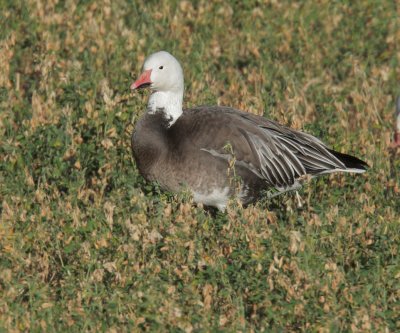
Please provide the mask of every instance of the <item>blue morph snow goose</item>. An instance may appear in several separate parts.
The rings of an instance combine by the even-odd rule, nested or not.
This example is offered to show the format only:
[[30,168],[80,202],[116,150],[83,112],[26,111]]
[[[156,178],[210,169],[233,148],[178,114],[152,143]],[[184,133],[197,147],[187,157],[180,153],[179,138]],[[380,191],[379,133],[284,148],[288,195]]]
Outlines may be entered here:
[[[301,179],[308,175],[312,177],[335,172],[350,172],[361,173],[366,170],[368,164],[355,157],[337,152],[328,148],[318,139],[309,134],[294,130],[259,116],[223,106],[202,106],[189,109],[182,109],[184,86],[183,72],[180,63],[169,52],[161,51],[149,56],[145,61],[142,74],[131,86],[132,90],[149,86],[152,92],[149,99],[146,113],[136,124],[132,138],[132,149],[139,171],[147,180],[158,182],[163,190],[177,192],[185,189],[191,191],[195,202],[224,210],[230,198],[236,195],[243,204],[249,204],[260,198],[265,191],[275,190],[279,193],[299,187]],[[239,182],[231,181],[238,178]]]
[[398,96],[396,102],[395,124],[394,129],[394,134],[393,141],[390,146],[390,148],[397,149],[395,148],[400,148],[400,96]]

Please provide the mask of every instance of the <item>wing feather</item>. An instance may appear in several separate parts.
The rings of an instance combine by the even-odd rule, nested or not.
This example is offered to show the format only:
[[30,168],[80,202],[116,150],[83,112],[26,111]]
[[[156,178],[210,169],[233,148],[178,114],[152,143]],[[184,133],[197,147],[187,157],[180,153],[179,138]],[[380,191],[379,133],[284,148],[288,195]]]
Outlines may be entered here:
[[[198,129],[199,136],[191,141],[202,150],[211,154],[217,158],[228,160],[233,156],[224,148],[228,142],[232,146],[236,164],[248,170],[274,187],[281,188],[289,188],[298,183],[298,179],[306,174],[315,175],[347,168],[340,160],[330,153],[324,144],[316,138],[306,133],[296,131],[264,118],[230,108],[222,107],[208,107],[204,109],[200,108],[190,109],[191,117],[199,116],[197,125],[202,124],[199,128],[194,128],[194,137]],[[217,120],[218,125],[210,127],[211,120]],[[209,134],[199,138],[201,132]],[[220,126],[221,122],[224,126]]]

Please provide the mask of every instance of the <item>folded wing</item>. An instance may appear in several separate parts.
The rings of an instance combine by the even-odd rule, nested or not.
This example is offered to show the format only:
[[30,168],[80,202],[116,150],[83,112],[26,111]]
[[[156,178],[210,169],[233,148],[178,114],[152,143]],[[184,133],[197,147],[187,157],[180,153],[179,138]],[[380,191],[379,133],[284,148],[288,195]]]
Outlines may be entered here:
[[[244,167],[264,180],[273,187],[280,189],[286,189],[294,186],[299,178],[305,175],[314,176],[338,171],[359,172],[365,171],[367,165],[357,158],[330,150],[318,139],[308,134],[296,131],[264,118],[251,114],[242,112],[231,108],[214,106],[216,107],[199,107],[185,111],[191,113],[193,127],[192,132],[192,143],[202,150],[211,154],[216,158],[230,160],[234,154],[235,164]],[[224,126],[213,126],[212,124],[224,124]],[[199,117],[198,121],[193,121],[193,117]],[[215,118],[214,123],[211,118]]]

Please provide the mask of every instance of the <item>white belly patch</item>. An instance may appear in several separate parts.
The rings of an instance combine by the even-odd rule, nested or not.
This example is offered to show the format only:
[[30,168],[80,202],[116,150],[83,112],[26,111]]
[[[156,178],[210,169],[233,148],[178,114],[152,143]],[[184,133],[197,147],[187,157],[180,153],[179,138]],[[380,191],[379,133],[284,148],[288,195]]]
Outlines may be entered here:
[[228,202],[229,198],[229,191],[230,191],[229,187],[224,187],[226,188],[218,189],[214,189],[210,192],[206,193],[201,193],[193,191],[193,197],[195,202],[197,203],[201,203],[205,205],[217,207],[219,210],[224,211]]

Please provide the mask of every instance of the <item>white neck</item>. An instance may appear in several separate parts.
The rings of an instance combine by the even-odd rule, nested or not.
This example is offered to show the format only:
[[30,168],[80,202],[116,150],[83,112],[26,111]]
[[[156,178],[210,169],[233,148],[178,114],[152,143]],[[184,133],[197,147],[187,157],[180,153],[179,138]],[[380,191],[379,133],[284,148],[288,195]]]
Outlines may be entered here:
[[148,106],[148,112],[151,114],[161,111],[165,113],[166,118],[169,122],[169,126],[173,125],[176,121],[182,114],[182,110],[183,92],[177,92],[171,91],[167,92],[161,91],[154,91],[151,95],[149,99]]

